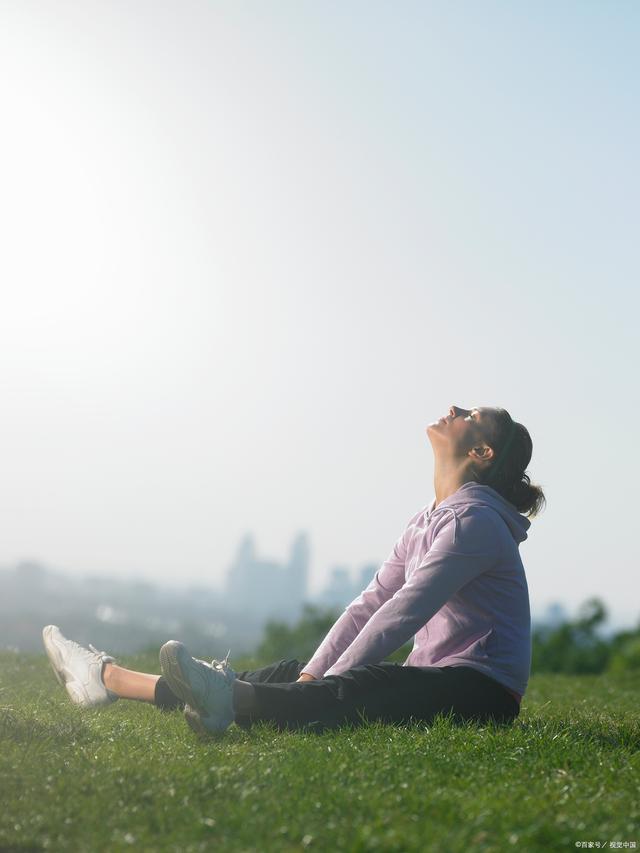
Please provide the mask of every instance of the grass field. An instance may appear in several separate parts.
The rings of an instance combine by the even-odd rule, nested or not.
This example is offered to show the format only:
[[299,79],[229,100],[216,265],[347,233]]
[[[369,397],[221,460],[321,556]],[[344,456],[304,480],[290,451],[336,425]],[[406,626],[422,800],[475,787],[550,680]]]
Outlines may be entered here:
[[[456,725],[441,715],[432,725],[347,727],[323,734],[278,731],[268,723],[255,724],[249,731],[233,726],[217,741],[200,741],[178,713],[162,713],[148,704],[120,701],[105,709],[84,711],[71,706],[43,657],[1,653],[0,666],[0,850],[153,851],[438,851],[570,850],[589,840],[595,849],[633,842],[640,851],[640,685],[636,676],[533,676],[519,717],[511,728],[474,724]],[[155,655],[121,659],[123,665],[159,672]],[[236,669],[260,665],[257,661],[237,660]]]

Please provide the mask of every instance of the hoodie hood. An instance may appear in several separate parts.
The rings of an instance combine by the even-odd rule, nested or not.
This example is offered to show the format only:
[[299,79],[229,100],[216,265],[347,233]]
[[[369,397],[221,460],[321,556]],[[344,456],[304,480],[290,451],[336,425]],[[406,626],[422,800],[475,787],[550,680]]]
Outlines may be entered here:
[[515,507],[490,486],[467,482],[462,485],[458,490],[435,507],[436,499],[434,498],[427,511],[427,521],[431,521],[432,517],[444,512],[452,512],[454,519],[454,543],[458,524],[457,511],[472,505],[488,506],[498,513],[507,526],[515,542],[519,544],[528,538],[527,532],[532,522],[519,512]]

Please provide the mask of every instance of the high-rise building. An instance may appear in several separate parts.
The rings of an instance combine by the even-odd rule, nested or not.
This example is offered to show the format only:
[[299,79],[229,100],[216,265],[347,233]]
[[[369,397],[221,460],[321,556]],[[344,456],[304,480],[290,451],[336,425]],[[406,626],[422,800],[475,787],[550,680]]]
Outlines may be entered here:
[[299,615],[307,594],[310,551],[307,533],[299,532],[294,539],[291,547],[289,561],[284,564],[257,558],[254,537],[250,534],[246,534],[241,541],[227,575],[225,603],[233,609],[255,615],[292,619]]
[[376,564],[371,563],[363,566],[353,581],[348,568],[344,566],[337,566],[332,569],[329,582],[317,599],[318,603],[322,606],[334,608],[343,608],[354,600],[372,581],[378,568]]
[[353,600],[353,585],[347,568],[343,566],[334,566],[331,571],[329,583],[326,586],[318,598],[318,602],[321,606],[329,608],[343,608]]
[[294,539],[290,551],[289,563],[284,567],[283,578],[287,597],[292,603],[295,610],[299,609],[307,597],[310,554],[309,538],[306,532],[300,530]]

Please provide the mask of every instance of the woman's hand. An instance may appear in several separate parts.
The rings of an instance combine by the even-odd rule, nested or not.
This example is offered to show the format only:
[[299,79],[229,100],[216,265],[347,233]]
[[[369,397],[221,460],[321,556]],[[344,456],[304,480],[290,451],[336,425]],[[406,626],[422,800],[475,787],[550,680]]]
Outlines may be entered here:
[[316,680],[315,676],[312,675],[308,673],[301,673],[298,679],[297,678],[297,682],[302,682]]

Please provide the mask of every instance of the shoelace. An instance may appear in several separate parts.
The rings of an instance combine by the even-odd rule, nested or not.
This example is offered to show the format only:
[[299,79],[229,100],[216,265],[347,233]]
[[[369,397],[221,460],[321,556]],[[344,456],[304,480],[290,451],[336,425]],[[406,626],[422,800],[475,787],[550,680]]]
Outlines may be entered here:
[[104,662],[114,662],[116,659],[109,655],[105,652],[97,649],[91,644],[89,642],[88,647],[89,649],[96,654],[98,654],[102,658]]
[[211,663],[212,668],[221,670],[226,673],[231,668],[228,663],[229,656],[231,650],[229,649],[225,658],[221,661],[213,659]]

